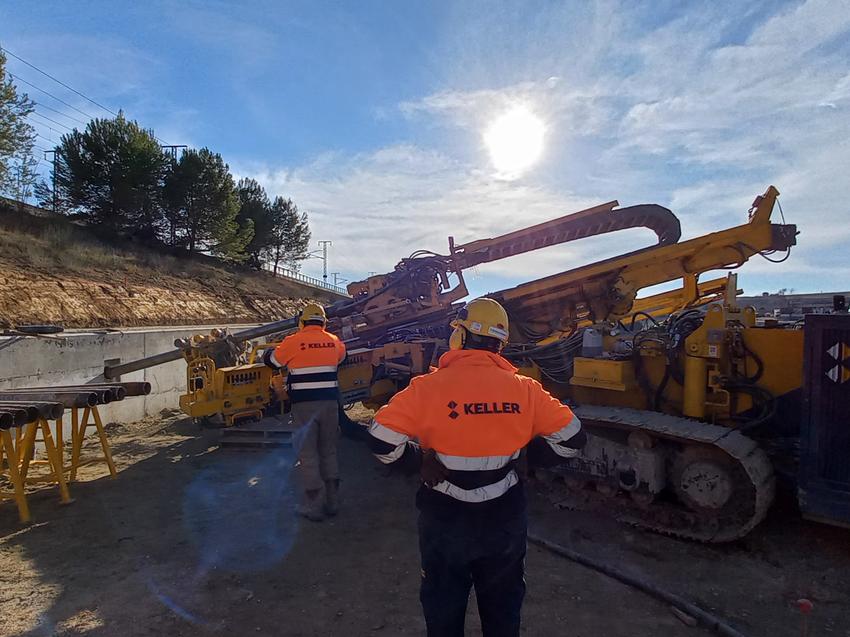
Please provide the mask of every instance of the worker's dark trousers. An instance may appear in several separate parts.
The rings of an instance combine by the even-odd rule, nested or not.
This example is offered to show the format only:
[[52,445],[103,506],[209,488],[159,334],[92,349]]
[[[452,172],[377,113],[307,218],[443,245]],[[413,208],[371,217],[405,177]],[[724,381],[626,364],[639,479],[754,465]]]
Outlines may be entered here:
[[525,512],[506,522],[496,524],[478,519],[442,518],[421,511],[419,519],[420,548],[422,564],[422,578],[420,596],[427,626],[427,637],[462,637],[464,633],[464,620],[471,587],[474,585],[484,637],[515,637],[519,635],[521,608],[525,592],[524,569],[527,534],[527,517]]
[[339,400],[317,400],[293,403],[291,411],[296,430],[294,445],[297,455],[296,469],[300,487],[305,491],[316,491],[324,488],[326,482],[339,479],[337,448],[339,420]]

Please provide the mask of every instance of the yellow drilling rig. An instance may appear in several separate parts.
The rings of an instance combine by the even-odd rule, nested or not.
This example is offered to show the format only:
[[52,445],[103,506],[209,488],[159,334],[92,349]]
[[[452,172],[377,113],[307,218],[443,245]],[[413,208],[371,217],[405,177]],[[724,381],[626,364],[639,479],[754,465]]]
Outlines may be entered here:
[[[541,477],[565,497],[606,497],[607,507],[621,519],[661,532],[704,541],[721,542],[743,537],[763,519],[774,497],[774,464],[765,449],[803,442],[802,508],[808,515],[829,521],[850,523],[850,472],[846,469],[850,436],[823,420],[808,424],[813,384],[804,382],[804,329],[757,320],[754,310],[737,304],[736,275],[700,282],[705,272],[736,269],[755,256],[787,255],[796,241],[796,226],[770,222],[778,192],[772,185],[751,204],[745,224],[680,242],[680,223],[671,210],[652,204],[619,208],[615,201],[493,238],[457,245],[450,236],[447,256],[421,250],[400,262],[393,271],[348,285],[349,298],[328,307],[329,328],[345,341],[350,354],[340,370],[342,402],[379,407],[414,376],[427,372],[447,346],[448,324],[468,294],[463,274],[467,268],[550,246],[632,228],[650,228],[657,236],[657,244],[487,295],[505,305],[511,320],[511,340],[503,354],[526,374],[540,380],[555,395],[573,405],[592,437],[584,452]],[[192,417],[223,413],[229,423],[255,416],[285,396],[282,380],[247,358],[269,343],[236,352],[222,368],[213,358],[249,340],[294,329],[294,318],[230,335],[222,334],[178,344],[179,350],[105,370],[107,379],[182,356],[188,361],[187,392],[180,405]],[[826,440],[845,458],[834,476],[823,469]],[[640,291],[667,282],[673,289],[639,299]],[[846,389],[827,398],[850,412]],[[843,349],[835,357],[845,368],[850,360],[850,344]],[[836,476],[847,481],[840,494],[831,486]],[[806,362],[808,369],[819,364],[816,351]]]

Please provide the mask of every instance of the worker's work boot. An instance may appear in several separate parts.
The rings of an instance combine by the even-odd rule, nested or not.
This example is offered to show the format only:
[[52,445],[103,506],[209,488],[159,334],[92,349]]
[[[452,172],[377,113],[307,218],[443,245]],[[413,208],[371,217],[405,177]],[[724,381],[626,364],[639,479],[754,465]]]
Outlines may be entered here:
[[298,506],[296,510],[299,515],[315,522],[320,522],[324,520],[324,514],[322,504],[321,489],[305,491],[302,497],[302,501]]
[[325,482],[326,487],[325,492],[325,502],[324,511],[327,515],[332,517],[337,515],[339,511],[339,479],[334,480],[329,480]]

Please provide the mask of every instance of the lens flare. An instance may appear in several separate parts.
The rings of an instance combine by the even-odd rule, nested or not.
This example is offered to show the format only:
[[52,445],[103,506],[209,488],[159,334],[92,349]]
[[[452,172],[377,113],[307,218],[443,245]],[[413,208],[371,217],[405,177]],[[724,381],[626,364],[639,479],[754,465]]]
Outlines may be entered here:
[[292,481],[292,472],[295,459],[293,450],[279,449],[258,458],[245,457],[245,454],[220,454],[212,465],[199,472],[187,486],[184,495],[183,520],[188,536],[196,546],[200,572],[222,569],[233,573],[255,572],[272,568],[289,552],[294,542],[298,527]]
[[497,117],[486,130],[483,137],[493,164],[501,177],[511,179],[519,177],[538,161],[543,151],[545,128],[543,121],[525,106],[517,106]]

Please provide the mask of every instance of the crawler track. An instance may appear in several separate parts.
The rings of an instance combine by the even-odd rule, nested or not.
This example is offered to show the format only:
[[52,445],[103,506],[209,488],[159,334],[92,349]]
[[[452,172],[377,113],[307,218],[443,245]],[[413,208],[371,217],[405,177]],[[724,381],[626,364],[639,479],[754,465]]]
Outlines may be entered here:
[[[608,498],[606,508],[611,509],[619,520],[661,533],[694,540],[715,543],[733,541],[746,535],[764,518],[774,498],[774,478],[772,466],[766,454],[755,441],[734,430],[679,417],[641,410],[585,405],[574,410],[590,433],[623,435],[636,431],[645,433],[664,456],[667,488],[657,499],[643,502],[626,498]],[[599,483],[599,476],[592,476],[576,471],[576,462],[555,468],[554,473],[576,480]],[[695,499],[720,498],[724,504],[715,508],[698,506],[686,491],[695,484],[701,490]],[[723,480],[711,480],[714,466],[722,467]],[[720,496],[711,492],[711,488],[720,491]]]

